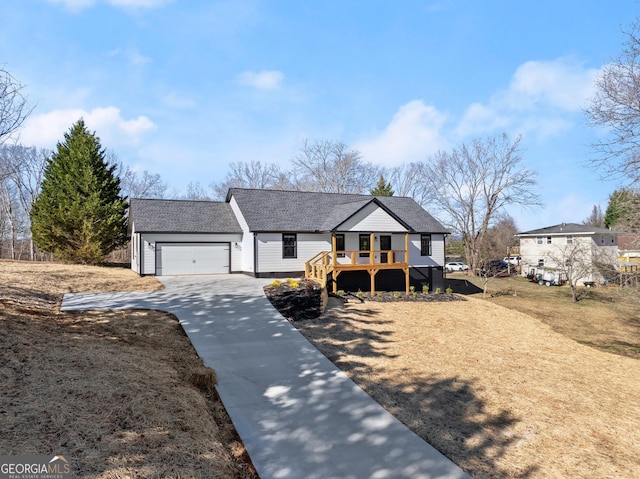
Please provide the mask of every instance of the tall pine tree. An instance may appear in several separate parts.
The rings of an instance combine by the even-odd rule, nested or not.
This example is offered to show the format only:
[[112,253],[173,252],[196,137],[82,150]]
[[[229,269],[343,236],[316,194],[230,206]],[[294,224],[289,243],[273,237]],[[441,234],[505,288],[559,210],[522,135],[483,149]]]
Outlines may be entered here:
[[108,164],[99,139],[86,129],[84,121],[80,119],[64,137],[64,142],[58,143],[57,150],[48,161],[39,196],[33,206],[31,213],[33,240],[40,251],[53,253],[57,259],[76,263],[95,264],[102,262],[109,253],[126,242],[126,200],[121,197],[119,178],[114,173],[116,166]]

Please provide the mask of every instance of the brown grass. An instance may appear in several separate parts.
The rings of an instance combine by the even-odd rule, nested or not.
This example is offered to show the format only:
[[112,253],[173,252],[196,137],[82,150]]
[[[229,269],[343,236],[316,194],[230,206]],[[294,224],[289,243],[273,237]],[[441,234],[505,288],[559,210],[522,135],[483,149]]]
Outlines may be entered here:
[[7,455],[30,454],[48,455],[61,454],[72,461],[77,477],[123,478],[129,477],[233,478],[257,478],[256,474],[215,391],[215,372],[203,366],[175,317],[167,313],[152,311],[81,312],[61,313],[59,307],[63,292],[155,290],[162,286],[155,279],[138,277],[130,271],[119,268],[82,267],[57,264],[0,261],[0,451]]
[[[388,410],[476,478],[638,478],[640,447],[640,370],[638,361],[620,354],[636,355],[634,347],[615,350],[616,355],[586,346],[570,338],[576,335],[603,348],[625,339],[631,346],[639,344],[637,314],[632,298],[611,297],[619,291],[591,291],[577,305],[559,288],[548,288],[509,279],[491,281],[493,297],[487,301],[471,296],[466,302],[426,303],[351,303],[331,309],[320,319],[295,323],[318,348]],[[515,309],[520,309],[542,316],[540,320]]]

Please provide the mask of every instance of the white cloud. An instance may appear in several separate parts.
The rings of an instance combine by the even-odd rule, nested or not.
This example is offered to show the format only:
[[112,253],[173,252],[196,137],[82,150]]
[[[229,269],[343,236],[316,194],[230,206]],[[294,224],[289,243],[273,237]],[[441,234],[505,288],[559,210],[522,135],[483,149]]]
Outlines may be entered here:
[[253,87],[262,90],[274,90],[280,88],[285,75],[282,72],[274,70],[264,70],[259,72],[246,71],[238,75],[237,81],[240,85]]
[[93,6],[96,2],[96,0],[46,0],[50,3],[63,5],[65,8],[71,11],[76,12],[89,7]]
[[[103,3],[116,7],[126,9],[153,8],[159,7],[173,0],[104,0]],[[93,6],[100,2],[100,0],[45,0],[50,3],[59,4],[71,11],[76,12]]]
[[107,0],[107,3],[113,6],[125,8],[153,8],[160,7],[168,3],[173,0]]
[[442,136],[441,130],[446,117],[435,108],[425,104],[420,100],[413,100],[399,108],[385,129],[381,133],[375,134],[356,142],[353,146],[362,153],[365,160],[380,165],[393,166],[408,162],[424,160],[427,156],[447,147],[447,143]]
[[571,59],[562,58],[551,61],[530,61],[523,64],[516,69],[507,89],[497,92],[486,104],[474,103],[468,107],[456,130],[459,138],[502,130],[514,130],[520,133],[533,132],[542,136],[557,134],[571,127],[573,123],[573,116],[586,107],[593,93],[595,83],[599,70],[586,68],[581,64]]
[[594,92],[595,81],[599,71],[595,69],[586,69],[581,65],[573,61],[565,59],[557,59],[549,62],[530,61],[523,64],[516,70],[509,88],[507,96],[508,100],[514,102],[511,106],[516,110],[519,106],[519,101],[526,104],[527,100],[536,103],[543,103],[567,111],[578,111],[585,107]]
[[156,125],[146,116],[141,116],[128,120],[123,118],[119,109],[114,107],[99,107],[89,111],[81,109],[54,110],[45,114],[30,116],[20,133],[20,142],[25,145],[53,149],[56,144],[64,139],[64,133],[68,132],[72,125],[82,117],[88,129],[100,138],[103,147],[108,148],[123,144],[137,144],[144,134],[155,129]]

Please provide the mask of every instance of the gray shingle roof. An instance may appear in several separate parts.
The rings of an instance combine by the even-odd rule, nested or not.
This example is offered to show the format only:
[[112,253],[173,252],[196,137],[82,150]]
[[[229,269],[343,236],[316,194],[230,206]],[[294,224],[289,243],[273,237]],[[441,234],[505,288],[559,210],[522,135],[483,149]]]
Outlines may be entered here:
[[237,202],[250,229],[257,232],[278,231],[306,232],[331,231],[370,202],[375,200],[413,232],[445,233],[449,232],[441,224],[411,198],[405,197],[392,197],[346,194],[233,188],[228,191],[227,200],[233,197]]
[[572,223],[564,223],[560,224],[524,232],[518,233],[517,236],[539,236],[565,234],[618,234],[617,232],[605,228],[601,228],[588,225]]
[[241,233],[242,231],[229,204],[225,202],[179,200],[145,199],[132,199],[130,205],[130,222],[133,221],[137,232],[198,233]]

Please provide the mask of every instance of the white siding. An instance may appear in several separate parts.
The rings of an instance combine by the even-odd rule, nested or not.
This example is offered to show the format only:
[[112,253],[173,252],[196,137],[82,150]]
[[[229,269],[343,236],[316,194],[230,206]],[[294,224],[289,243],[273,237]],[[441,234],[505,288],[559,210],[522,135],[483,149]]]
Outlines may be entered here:
[[313,234],[297,233],[297,258],[283,258],[282,233],[259,233],[256,238],[258,247],[257,254],[257,261],[258,265],[256,273],[289,272],[304,271],[305,267],[305,262],[309,260],[318,253],[331,250],[331,234]]
[[137,233],[132,233],[131,240],[131,245],[130,249],[131,255],[131,267],[134,272],[140,274],[140,251],[139,253],[140,235]]
[[[542,236],[542,244],[538,244],[537,237],[520,237],[521,275],[525,276],[532,271],[536,271],[540,260],[544,260],[544,267],[563,269],[564,265],[556,264],[556,260],[566,256],[565,251],[577,248],[583,250],[585,255],[594,259],[615,261],[617,254],[617,237],[613,235],[574,235],[551,235],[551,244],[547,244],[547,236]],[[578,284],[584,281],[592,281],[601,279],[595,270],[593,274],[578,279]],[[571,237],[572,243],[567,243],[567,236]]]
[[140,236],[140,263],[141,267],[138,273],[142,275],[154,275],[156,272],[156,243],[208,243],[206,242],[220,243],[229,242],[231,247],[231,259],[230,272],[236,272],[240,270],[236,265],[240,258],[239,249],[234,245],[242,241],[242,234],[180,234],[150,233],[146,234],[142,233]]
[[[254,236],[249,227],[240,210],[234,197],[231,198],[229,203],[243,232],[241,241],[239,243],[238,247],[233,246],[239,255],[240,261],[237,265],[237,270],[243,272],[250,273],[254,273]],[[237,263],[232,263],[233,265]]]
[[390,232],[403,232],[407,230],[384,210],[375,204],[371,203],[368,205],[338,227],[339,231],[360,231],[365,232],[369,231]]
[[428,266],[430,267],[443,266],[445,262],[445,242],[443,234],[431,234],[431,256],[421,256],[421,234],[416,234],[414,235],[410,235],[409,242],[409,265],[415,267],[421,267]]

